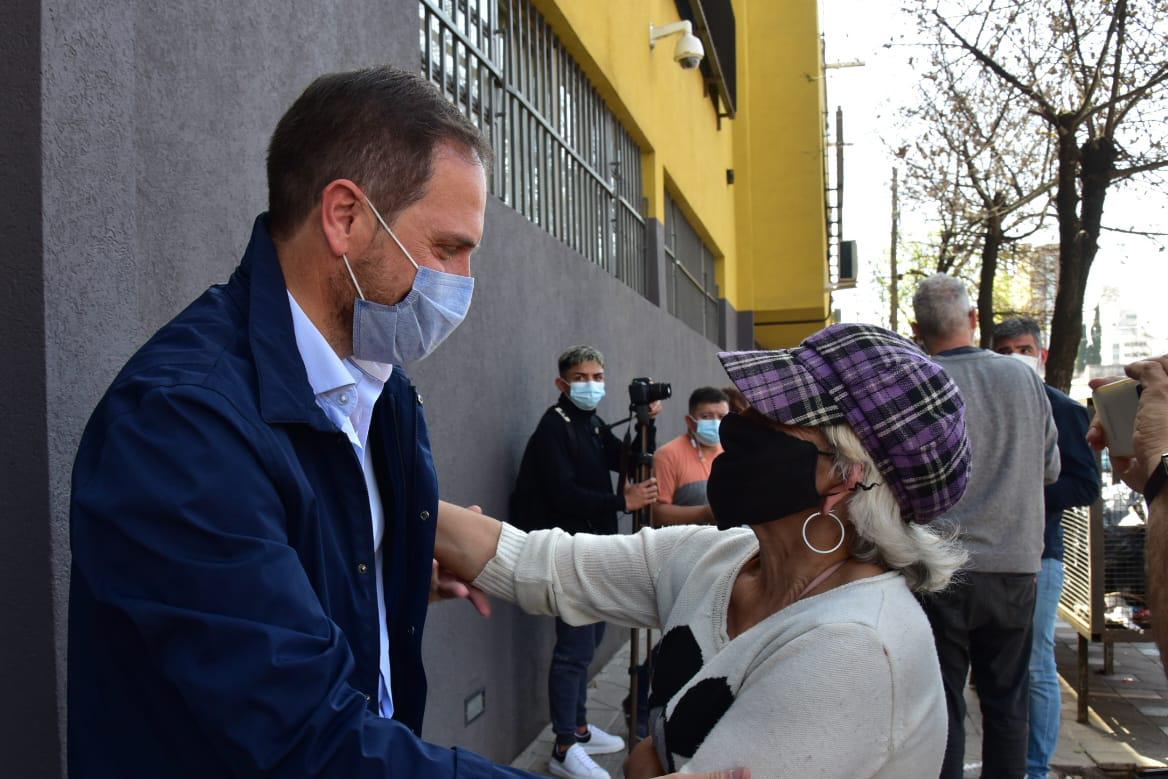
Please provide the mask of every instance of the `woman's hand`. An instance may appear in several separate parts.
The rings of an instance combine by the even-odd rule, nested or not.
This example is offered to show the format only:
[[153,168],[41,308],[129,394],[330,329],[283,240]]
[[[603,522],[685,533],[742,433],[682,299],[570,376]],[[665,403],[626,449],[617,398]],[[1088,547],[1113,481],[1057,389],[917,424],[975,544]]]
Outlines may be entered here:
[[623,766],[625,779],[649,779],[660,776],[665,772],[661,764],[654,746],[652,736],[642,739],[631,751]]
[[431,590],[429,598],[430,603],[453,599],[467,599],[482,617],[491,617],[491,605],[486,593],[472,586],[462,579],[440,567],[438,560],[434,559],[432,565],[432,573]]

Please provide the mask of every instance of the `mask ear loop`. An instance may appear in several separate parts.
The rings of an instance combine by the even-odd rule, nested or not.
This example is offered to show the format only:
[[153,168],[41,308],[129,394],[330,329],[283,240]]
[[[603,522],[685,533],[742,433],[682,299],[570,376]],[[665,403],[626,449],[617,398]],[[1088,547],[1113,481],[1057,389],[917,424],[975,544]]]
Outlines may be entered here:
[[417,270],[421,270],[417,263],[382,217],[378,211],[373,205],[366,195],[365,201],[373,213],[375,217],[399,248],[415,268]]
[[363,300],[366,299],[360,287],[352,270],[347,254],[342,253],[342,257],[346,268],[359,297]]

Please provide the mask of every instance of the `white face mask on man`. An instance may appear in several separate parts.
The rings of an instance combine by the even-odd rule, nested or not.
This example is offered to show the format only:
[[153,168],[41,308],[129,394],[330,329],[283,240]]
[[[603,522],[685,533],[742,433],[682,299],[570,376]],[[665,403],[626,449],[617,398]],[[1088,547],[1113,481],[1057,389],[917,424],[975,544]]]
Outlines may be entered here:
[[457,275],[419,266],[367,197],[366,202],[380,224],[417,271],[411,290],[403,300],[393,305],[384,305],[366,299],[355,277],[347,255],[342,255],[345,265],[359,298],[354,304],[353,325],[353,355],[358,359],[378,363],[404,365],[419,361],[433,352],[458,326],[468,313],[474,289],[474,277]]
[[1033,355],[1028,355],[1015,352],[1008,355],[1010,357],[1018,360],[1028,365],[1034,372],[1040,376],[1042,375],[1042,371],[1038,357]]

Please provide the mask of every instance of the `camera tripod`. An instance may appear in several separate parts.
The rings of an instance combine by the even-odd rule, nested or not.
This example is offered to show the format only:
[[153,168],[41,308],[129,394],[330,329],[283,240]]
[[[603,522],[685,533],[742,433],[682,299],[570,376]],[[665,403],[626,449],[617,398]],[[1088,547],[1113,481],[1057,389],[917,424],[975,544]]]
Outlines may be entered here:
[[[656,424],[650,413],[650,405],[633,403],[630,407],[631,419],[635,419],[640,447],[631,452],[630,431],[626,432],[626,451],[630,451],[629,476],[637,484],[650,478],[652,474],[653,458],[656,447]],[[630,705],[627,713],[628,741],[630,751],[641,740],[638,733],[641,635],[644,632],[645,650],[646,680],[652,677],[652,630],[632,628],[630,637],[629,694]],[[632,513],[632,532],[635,533],[651,525],[651,506],[645,506]]]

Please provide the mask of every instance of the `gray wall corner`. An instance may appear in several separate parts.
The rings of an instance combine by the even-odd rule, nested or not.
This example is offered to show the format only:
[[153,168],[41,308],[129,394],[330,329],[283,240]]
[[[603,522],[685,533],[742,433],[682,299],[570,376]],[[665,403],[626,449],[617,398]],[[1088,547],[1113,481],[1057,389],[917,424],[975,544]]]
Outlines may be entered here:
[[667,304],[667,294],[666,287],[668,275],[667,257],[665,251],[665,244],[664,223],[654,218],[647,218],[645,222],[646,282],[645,297],[651,302],[664,310]]

